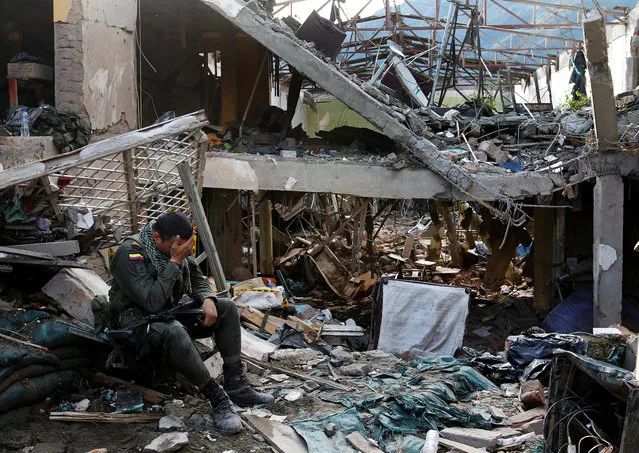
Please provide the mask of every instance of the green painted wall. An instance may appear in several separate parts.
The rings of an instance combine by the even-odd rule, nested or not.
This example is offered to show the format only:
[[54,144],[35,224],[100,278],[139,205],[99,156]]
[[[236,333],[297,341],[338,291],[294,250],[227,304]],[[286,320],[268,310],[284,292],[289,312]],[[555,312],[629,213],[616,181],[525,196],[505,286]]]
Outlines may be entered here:
[[307,121],[308,127],[307,134],[312,138],[317,136],[316,133],[321,130],[331,130],[340,126],[347,126],[367,128],[379,132],[378,129],[360,115],[346,106],[347,105],[334,98],[329,100],[316,101],[317,113],[307,106]]

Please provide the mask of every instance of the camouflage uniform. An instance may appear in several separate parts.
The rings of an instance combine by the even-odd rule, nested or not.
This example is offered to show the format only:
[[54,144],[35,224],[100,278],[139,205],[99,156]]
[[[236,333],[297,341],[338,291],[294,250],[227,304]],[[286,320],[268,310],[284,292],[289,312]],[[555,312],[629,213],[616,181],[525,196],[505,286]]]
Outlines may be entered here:
[[[146,316],[163,312],[175,306],[184,295],[185,286],[180,278],[182,271],[180,266],[169,263],[159,276],[137,235],[126,239],[118,249],[110,262],[110,269],[113,279],[109,297],[109,328],[114,329],[125,328]],[[145,346],[154,355],[158,355],[178,371],[185,375],[195,386],[202,387],[210,380],[210,375],[202,361],[185,327],[176,320],[169,322],[154,322],[140,328],[143,332],[136,331],[136,336],[141,335]],[[187,260],[190,272],[191,292],[190,296],[200,304],[207,298],[214,298],[218,315],[218,319],[211,329],[222,357],[226,366],[240,361],[241,349],[241,332],[238,312],[234,303],[228,299],[217,299],[193,258],[189,256]]]

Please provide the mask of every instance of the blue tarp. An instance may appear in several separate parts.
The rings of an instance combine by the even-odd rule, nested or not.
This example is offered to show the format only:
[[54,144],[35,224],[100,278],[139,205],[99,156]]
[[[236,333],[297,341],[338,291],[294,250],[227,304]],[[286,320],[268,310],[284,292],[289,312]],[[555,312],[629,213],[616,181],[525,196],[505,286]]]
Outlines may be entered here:
[[[359,418],[357,410],[352,408],[343,412],[334,414],[317,420],[308,420],[292,423],[291,425],[299,435],[303,437],[307,444],[309,453],[354,453],[357,451],[352,448],[346,439],[346,435],[358,431],[365,439],[367,435],[363,424]],[[329,423],[334,423],[338,428],[337,433],[329,438],[324,432],[324,426]]]

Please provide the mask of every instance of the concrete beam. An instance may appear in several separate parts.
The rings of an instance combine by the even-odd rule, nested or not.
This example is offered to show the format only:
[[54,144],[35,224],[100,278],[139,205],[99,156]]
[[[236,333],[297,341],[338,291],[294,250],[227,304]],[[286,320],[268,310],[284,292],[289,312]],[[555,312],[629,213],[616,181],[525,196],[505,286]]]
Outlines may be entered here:
[[618,139],[617,128],[617,122],[610,120],[616,118],[616,112],[612,78],[608,62],[605,20],[598,12],[593,11],[583,20],[583,28],[590,80],[594,122],[599,151],[603,151],[612,148]]
[[617,175],[607,175],[598,177],[594,188],[593,265],[593,278],[594,282],[593,295],[593,317],[594,327],[608,327],[613,324],[621,324],[623,261],[623,224],[624,186],[622,178]]
[[[256,191],[262,190],[344,194],[362,197],[400,199],[444,199],[467,200],[471,197],[456,190],[438,174],[426,168],[408,168],[398,171],[388,167],[370,165],[354,162],[325,162],[318,159],[288,159],[277,156],[272,158],[257,155],[213,152],[207,155],[203,177],[203,187]],[[556,189],[550,178],[543,175],[520,173],[505,177],[497,175],[485,175],[477,177],[478,184],[473,186],[471,194],[474,198],[485,200],[495,200],[490,193],[499,189],[504,195],[514,198],[521,198],[538,194],[548,194]],[[481,186],[489,188],[490,192],[484,191]]]

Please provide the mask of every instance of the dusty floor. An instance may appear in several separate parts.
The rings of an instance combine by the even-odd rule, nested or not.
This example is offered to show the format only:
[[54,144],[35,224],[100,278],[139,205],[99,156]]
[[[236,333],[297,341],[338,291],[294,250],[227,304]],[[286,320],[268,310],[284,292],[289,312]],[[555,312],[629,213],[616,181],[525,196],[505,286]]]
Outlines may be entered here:
[[[30,451],[34,453],[84,453],[99,448],[105,448],[110,452],[124,452],[139,451],[156,437],[161,434],[157,428],[157,423],[131,424],[101,424],[69,423],[49,421],[43,414],[24,424],[2,428],[0,439],[0,452]],[[191,432],[189,436],[190,444],[181,451],[195,451],[222,452],[229,450],[240,452],[270,452],[270,446],[261,440],[256,440],[250,430],[234,436],[221,435],[210,431],[211,441],[199,433]]]

